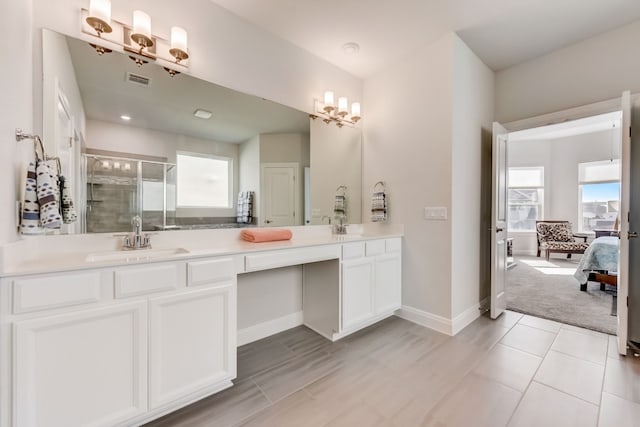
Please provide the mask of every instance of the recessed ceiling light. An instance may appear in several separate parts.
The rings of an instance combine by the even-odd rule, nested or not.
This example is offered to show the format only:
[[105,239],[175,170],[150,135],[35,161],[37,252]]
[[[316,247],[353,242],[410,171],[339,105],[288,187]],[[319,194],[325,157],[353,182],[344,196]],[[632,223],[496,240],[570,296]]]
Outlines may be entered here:
[[208,119],[212,117],[212,113],[209,111],[201,109],[197,109],[194,113],[194,116],[198,118],[204,119]]
[[342,47],[343,52],[348,55],[351,55],[356,54],[359,52],[360,48],[359,44],[358,44],[354,42],[348,42],[350,43],[345,43]]
[[120,118],[125,121],[127,121],[131,120],[131,117],[127,115],[121,115]]

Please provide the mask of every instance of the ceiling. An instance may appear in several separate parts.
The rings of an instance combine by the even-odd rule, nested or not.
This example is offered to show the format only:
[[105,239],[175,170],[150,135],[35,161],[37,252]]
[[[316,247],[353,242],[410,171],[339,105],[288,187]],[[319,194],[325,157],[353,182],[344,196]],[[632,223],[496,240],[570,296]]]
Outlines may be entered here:
[[[640,19],[640,1],[635,0],[369,0],[210,0],[250,22],[271,32],[360,78],[369,76],[393,62],[436,40],[448,32],[455,31],[476,54],[493,70],[497,71]],[[361,51],[354,55],[346,55],[341,48],[347,42],[358,42]]]
[[[242,93],[182,74],[172,77],[161,67],[154,64],[146,64],[139,68],[128,56],[116,52],[99,56],[86,42],[66,37],[87,118],[144,128],[220,142],[241,143],[259,134],[272,133],[309,133],[309,114],[264,99]],[[152,79],[150,85],[146,87],[125,81],[127,72],[138,74]],[[194,117],[195,109],[203,109],[214,113],[210,119],[205,120]],[[121,119],[120,115],[128,115],[132,119],[126,122]]]

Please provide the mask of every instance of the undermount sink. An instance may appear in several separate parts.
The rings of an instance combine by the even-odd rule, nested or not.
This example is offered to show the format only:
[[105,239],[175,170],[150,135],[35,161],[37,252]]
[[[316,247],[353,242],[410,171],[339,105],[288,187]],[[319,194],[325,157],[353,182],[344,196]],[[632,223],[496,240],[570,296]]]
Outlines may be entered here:
[[85,259],[86,262],[103,262],[112,261],[135,262],[167,257],[174,255],[185,254],[189,253],[189,251],[183,248],[170,248],[168,249],[151,249],[129,250],[124,250],[103,252],[91,253]]

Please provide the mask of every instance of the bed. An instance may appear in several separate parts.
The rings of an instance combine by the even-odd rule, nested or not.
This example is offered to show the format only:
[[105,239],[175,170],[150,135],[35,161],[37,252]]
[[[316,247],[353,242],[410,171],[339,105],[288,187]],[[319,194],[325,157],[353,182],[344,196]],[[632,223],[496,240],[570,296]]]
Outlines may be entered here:
[[595,281],[601,283],[601,288],[603,288],[604,284],[617,285],[618,254],[619,252],[619,238],[612,236],[607,236],[594,239],[583,255],[578,265],[574,276],[580,284],[580,291],[586,291],[588,281]]

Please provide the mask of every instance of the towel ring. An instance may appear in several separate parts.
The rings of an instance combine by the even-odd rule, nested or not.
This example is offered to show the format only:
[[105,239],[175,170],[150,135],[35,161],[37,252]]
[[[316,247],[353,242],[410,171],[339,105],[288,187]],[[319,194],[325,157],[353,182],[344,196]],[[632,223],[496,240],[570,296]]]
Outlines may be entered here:
[[[346,196],[347,186],[345,185],[340,185],[336,190],[336,194],[338,194],[344,196]],[[340,194],[339,193],[341,191],[343,192]]]
[[379,181],[374,184],[374,191],[378,191],[378,186],[382,186],[381,191],[383,191],[383,193],[386,189],[386,185],[384,181]]

